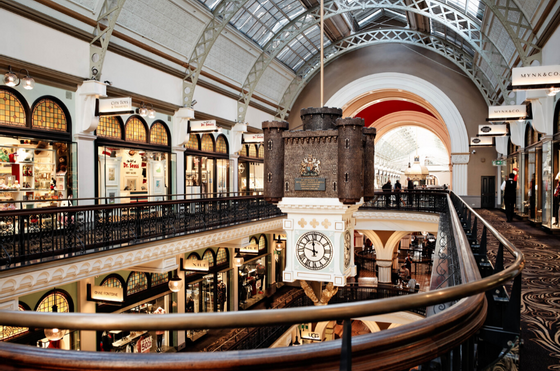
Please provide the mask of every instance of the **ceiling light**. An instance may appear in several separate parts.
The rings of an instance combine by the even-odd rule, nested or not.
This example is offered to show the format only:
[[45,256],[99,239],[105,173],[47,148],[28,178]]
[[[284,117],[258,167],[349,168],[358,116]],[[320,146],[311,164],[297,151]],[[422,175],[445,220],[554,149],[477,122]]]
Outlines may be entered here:
[[183,287],[183,283],[181,279],[181,278],[178,277],[176,272],[175,271],[174,277],[169,280],[168,285],[169,289],[173,292],[177,292]]
[[34,87],[35,83],[34,78],[30,77],[29,73],[27,69],[20,69],[20,74],[22,71],[26,71],[25,77],[21,78],[16,74],[12,72],[11,66],[8,66],[8,72],[5,73],[3,81],[5,85],[12,87],[19,86],[23,80],[23,88],[31,91]]
[[551,96],[555,96],[559,91],[560,93],[560,88],[555,87],[551,87],[549,92],[548,95]]

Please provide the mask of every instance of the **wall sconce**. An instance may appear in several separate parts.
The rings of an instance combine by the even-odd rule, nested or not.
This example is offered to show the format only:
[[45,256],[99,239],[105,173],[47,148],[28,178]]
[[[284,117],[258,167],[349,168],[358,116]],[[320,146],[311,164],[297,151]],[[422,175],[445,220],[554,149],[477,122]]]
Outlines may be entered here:
[[151,107],[149,110],[144,102],[141,102],[141,107],[136,109],[136,113],[143,117],[147,117],[152,119],[155,118],[156,111],[154,110],[153,105],[154,104],[149,103],[149,104]]
[[169,289],[173,292],[178,292],[183,286],[183,281],[178,277],[176,271],[174,274],[174,277],[169,280],[168,285]]
[[275,250],[279,252],[283,250],[283,244],[281,240],[280,239],[280,235],[278,235],[277,238],[275,245]]
[[237,252],[235,258],[234,256],[233,265],[238,268],[242,266],[244,262],[244,258],[239,255],[239,252]]
[[9,70],[4,76],[3,81],[5,85],[12,87],[19,86],[23,80],[23,88],[27,90],[33,90],[35,83],[35,81],[32,77],[31,78],[27,69],[20,69],[20,73],[25,70],[26,74],[24,78],[20,78],[17,74],[13,73],[11,66],[8,66]]
[[156,114],[156,112],[153,107],[153,104],[150,103],[151,107],[148,111],[148,118],[154,119]]

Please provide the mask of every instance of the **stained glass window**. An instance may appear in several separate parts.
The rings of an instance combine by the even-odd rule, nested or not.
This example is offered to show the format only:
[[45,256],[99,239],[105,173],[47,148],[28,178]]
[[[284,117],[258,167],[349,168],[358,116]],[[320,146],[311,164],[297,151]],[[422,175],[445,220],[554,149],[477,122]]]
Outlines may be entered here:
[[188,144],[187,142],[186,148],[189,149],[197,150],[199,149],[198,142],[198,135],[196,134],[190,134]]
[[26,120],[25,111],[22,103],[16,98],[17,97],[8,91],[0,90],[0,124],[5,125],[22,126],[26,126]]
[[261,235],[259,239],[259,251],[266,249],[266,237],[263,235]]
[[[28,328],[24,327],[22,327],[4,326],[0,325],[0,341],[3,341],[8,339],[25,332],[28,331]],[[22,305],[19,305],[19,309],[20,311],[24,311],[25,310]]]
[[219,248],[217,252],[217,265],[222,264],[228,261],[228,256],[227,249],[222,247],[223,248]]
[[214,265],[214,258],[211,250],[206,250],[206,251],[203,256],[203,260],[204,260],[208,261],[209,267],[215,266]]
[[157,122],[152,125],[152,126],[150,130],[150,144],[168,145],[168,137],[167,132],[165,128],[162,123]]
[[245,145],[244,144],[239,152],[239,155],[242,156],[247,156],[247,146]]
[[148,287],[146,274],[141,272],[132,272],[128,278],[127,289],[127,295],[131,295],[147,289]]
[[96,131],[98,136],[118,139],[122,139],[122,134],[121,127],[117,118],[112,116],[111,117],[105,116],[100,117],[100,121]]
[[135,117],[131,117],[127,122],[125,128],[125,140],[128,141],[143,143],[146,143],[147,138],[146,133],[146,129],[143,123],[139,118]]
[[264,158],[264,145],[261,144],[259,147],[258,152],[258,157],[260,158]]
[[209,152],[213,152],[214,150],[213,142],[212,138],[210,134],[204,134],[202,135],[201,146],[201,150],[204,151]]
[[122,283],[118,278],[114,277],[108,277],[102,282],[101,286],[107,287],[111,287],[122,288]]
[[256,145],[249,145],[249,157],[255,157],[256,159],[257,155],[257,152]]
[[221,153],[228,153],[227,144],[227,142],[224,136],[220,136],[217,138],[216,147],[216,152]]
[[67,131],[67,119],[65,113],[58,104],[48,99],[42,99],[34,108],[32,116],[32,127],[41,129],[61,131]]
[[65,313],[69,312],[69,304],[66,298],[62,293],[58,292],[53,292],[45,297],[38,305],[36,311],[39,312],[53,312],[52,307],[56,304],[58,313]]
[[163,284],[167,283],[169,279],[169,277],[168,273],[152,273],[151,278],[151,286],[154,287]]

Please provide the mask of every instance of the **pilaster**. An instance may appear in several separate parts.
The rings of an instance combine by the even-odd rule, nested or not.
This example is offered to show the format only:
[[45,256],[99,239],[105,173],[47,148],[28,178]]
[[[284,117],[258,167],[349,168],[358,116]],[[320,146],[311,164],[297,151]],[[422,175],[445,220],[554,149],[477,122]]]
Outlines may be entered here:
[[460,196],[467,195],[468,175],[468,163],[470,158],[470,154],[466,153],[457,153],[451,155],[451,162],[453,167],[452,174],[452,188],[455,193]]
[[392,267],[393,263],[392,260],[385,260],[377,259],[376,263],[378,267],[378,282],[381,283],[385,283],[390,284],[391,282],[391,277]]
[[[89,277],[78,281],[77,289],[77,305],[79,313],[96,313],[96,303],[91,301],[87,301],[87,285],[91,283],[92,287],[95,283],[95,277]],[[83,351],[97,351],[96,338],[96,331],[88,331],[80,330],[80,344],[79,349]]]

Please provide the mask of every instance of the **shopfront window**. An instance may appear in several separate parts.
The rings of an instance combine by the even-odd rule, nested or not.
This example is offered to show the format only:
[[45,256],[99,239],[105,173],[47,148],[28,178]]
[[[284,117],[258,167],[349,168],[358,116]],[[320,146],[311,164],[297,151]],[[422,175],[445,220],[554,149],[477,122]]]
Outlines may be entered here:
[[26,115],[24,107],[22,103],[16,96],[8,91],[0,90],[0,125],[6,125],[26,127]]
[[107,276],[109,277],[105,278],[101,284],[101,286],[108,287],[123,288],[123,285],[121,281],[118,277],[114,276]]
[[168,283],[169,279],[169,274],[167,273],[152,273],[151,276],[151,287],[153,287]]
[[[229,160],[227,139],[223,135],[219,135],[214,142],[213,134],[204,134],[200,137],[196,134],[191,134],[185,153],[185,185],[187,198],[197,198],[202,196],[207,197],[212,197],[226,195],[229,188]],[[200,151],[198,148],[198,143],[200,143]]]
[[155,121],[150,129],[150,143],[153,144],[162,145],[167,146],[169,141],[168,134],[166,129],[164,125],[160,122]]
[[41,99],[35,106],[33,110],[32,123],[33,128],[48,130],[67,131],[67,120],[66,115],[61,107],[55,102],[49,99]]
[[[262,145],[256,144],[248,144],[242,146],[240,153],[238,168],[238,187],[240,192],[247,192],[254,194],[264,191],[264,169],[263,158],[260,157]],[[264,149],[262,152],[264,158]]]
[[239,309],[247,309],[264,298],[267,279],[266,274],[267,255],[250,260],[239,268],[239,280],[238,284],[239,292]]
[[122,139],[122,132],[120,120],[119,118],[111,116],[107,117],[108,116],[100,117],[100,121],[97,130],[97,135],[108,138],[118,139]]
[[135,272],[130,273],[127,284],[127,296],[135,294],[148,289],[148,285],[147,278],[145,273],[141,272]]
[[[20,327],[8,326],[0,325],[0,341],[5,341],[24,333],[28,331],[29,329],[30,328],[24,327]],[[19,311],[25,311],[25,309],[20,303],[19,307]]]
[[142,143],[147,143],[146,126],[144,121],[138,117],[132,115],[127,122],[125,128],[125,140],[128,141]]

